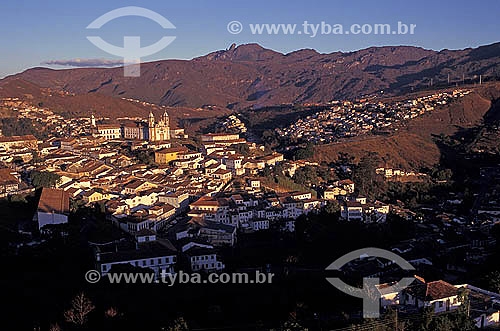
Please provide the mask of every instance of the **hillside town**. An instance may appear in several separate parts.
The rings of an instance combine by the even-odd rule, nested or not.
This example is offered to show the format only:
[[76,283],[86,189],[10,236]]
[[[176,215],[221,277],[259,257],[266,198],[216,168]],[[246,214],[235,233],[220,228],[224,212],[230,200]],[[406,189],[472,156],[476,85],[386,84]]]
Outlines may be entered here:
[[1,331],[459,331],[500,331],[500,44],[500,0],[462,1],[227,1],[22,1],[2,1],[0,25],[2,48],[0,62],[0,256],[3,265]]
[[[202,247],[215,253],[217,245],[233,245],[237,240],[237,231],[252,232],[278,227],[284,231],[294,232],[294,219],[303,214],[319,210],[325,201],[313,198],[310,192],[277,193],[262,188],[258,177],[259,171],[283,161],[283,155],[273,152],[266,154],[263,147],[240,138],[239,134],[211,133],[201,135],[199,148],[193,149],[181,141],[189,138],[180,130],[170,130],[168,113],[164,112],[160,120],[156,121],[152,112],[147,120],[122,124],[98,124],[93,115],[86,120],[86,135],[72,126],[72,133],[60,138],[56,136],[40,141],[33,136],[0,137],[1,161],[17,166],[1,169],[7,175],[2,177],[2,193],[5,197],[34,189],[29,180],[23,180],[29,172],[54,174],[58,179],[53,188],[44,188],[40,198],[38,211],[34,218],[38,224],[36,230],[47,236],[57,226],[68,222],[69,205],[102,205],[110,223],[139,240],[166,242],[169,249],[176,254],[188,255]],[[119,255],[114,259],[102,252],[105,247],[101,242],[96,248],[96,262],[101,263],[106,255],[104,268],[115,263],[132,263]],[[46,110],[34,110],[30,108],[23,112],[38,118],[39,113],[48,114]],[[202,266],[208,270],[223,269],[219,262]],[[249,153],[244,157],[235,146],[247,145]],[[133,155],[146,154],[151,158],[142,162]]]
[[[247,127],[235,114],[216,125],[216,131],[189,136],[180,128],[172,128],[166,109],[157,117],[151,112],[147,118],[127,117],[112,120],[91,115],[85,118],[67,119],[44,108],[25,104],[14,98],[2,99],[4,107],[45,127],[47,138],[39,139],[33,135],[0,136],[0,197],[10,200],[27,195],[36,195],[36,209],[31,220],[15,225],[22,236],[9,244],[13,251],[42,245],[50,238],[67,235],[72,215],[85,209],[91,219],[102,213],[105,229],[93,233],[87,243],[92,251],[94,268],[104,275],[129,268],[153,270],[156,280],[181,271],[215,273],[242,268],[231,264],[227,249],[239,249],[240,242],[271,233],[274,241],[302,235],[300,222],[318,217],[338,217],[340,224],[386,225],[396,218],[417,225],[411,236],[390,247],[391,251],[402,256],[415,266],[418,273],[448,276],[446,280],[427,281],[417,276],[417,283],[402,293],[386,291],[397,274],[393,264],[370,258],[348,264],[342,272],[347,276],[381,277],[388,282],[379,286],[383,310],[396,305],[403,316],[414,314],[416,308],[433,307],[435,313],[457,310],[463,302],[458,299],[464,288],[477,307],[473,316],[478,328],[498,323],[500,296],[472,285],[453,282],[494,255],[497,242],[491,230],[499,220],[497,181],[500,175],[497,167],[481,168],[481,176],[488,185],[476,196],[472,216],[467,216],[460,210],[470,197],[451,188],[434,203],[418,209],[402,202],[361,194],[352,171],[357,165],[339,162],[331,168],[314,161],[285,159],[284,155],[257,143],[247,141]],[[421,115],[470,92],[466,90],[456,90],[449,94],[445,92],[388,105],[382,104],[337,102],[331,110],[308,116],[280,133],[286,136],[293,134],[314,142],[330,134],[323,128],[334,126],[343,130],[343,136],[364,134],[361,122],[372,125],[366,132]],[[371,171],[372,181],[391,183],[430,183],[446,186],[450,176],[390,167],[380,162]],[[328,172],[328,179],[297,184],[297,175],[320,170]],[[288,274],[289,262],[254,266],[269,269],[281,274]],[[427,289],[434,294],[430,297],[420,295]],[[286,186],[277,178],[286,178]]]
[[438,107],[445,105],[470,93],[470,90],[462,89],[457,89],[450,92],[441,92],[433,94],[395,102],[374,102],[364,99],[356,101],[331,101],[330,109],[308,116],[285,128],[275,130],[279,135],[291,139],[301,139],[305,141],[316,143],[331,143],[343,138],[353,137],[379,131],[394,129],[397,124],[416,118],[433,111]]

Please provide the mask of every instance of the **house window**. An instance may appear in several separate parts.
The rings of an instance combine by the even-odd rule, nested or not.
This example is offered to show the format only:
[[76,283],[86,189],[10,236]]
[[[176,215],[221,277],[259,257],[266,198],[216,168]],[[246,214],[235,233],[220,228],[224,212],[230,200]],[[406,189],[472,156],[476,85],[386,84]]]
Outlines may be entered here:
[[439,301],[439,307],[442,308],[443,306],[443,302],[441,301]]

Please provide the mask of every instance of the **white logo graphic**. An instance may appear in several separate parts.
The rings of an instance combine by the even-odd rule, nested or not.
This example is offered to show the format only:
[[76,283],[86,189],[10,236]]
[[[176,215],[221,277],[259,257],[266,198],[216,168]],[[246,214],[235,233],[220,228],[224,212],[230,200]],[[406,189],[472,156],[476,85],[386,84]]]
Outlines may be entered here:
[[85,277],[86,281],[92,284],[99,282],[101,275],[97,270],[90,270],[86,272]]
[[[131,77],[136,77],[140,76],[140,58],[154,54],[162,50],[175,40],[176,36],[165,36],[155,43],[151,45],[141,48],[140,41],[140,37],[136,36],[124,36],[124,44],[122,48],[108,43],[98,36],[87,36],[87,39],[100,49],[110,54],[122,57],[124,64],[124,76]],[[99,29],[105,24],[117,18],[128,16],[139,16],[148,18],[157,23],[164,29],[173,29],[177,28],[171,22],[161,15],[151,10],[140,7],[130,6],[116,9],[106,13],[95,20],[87,26],[87,29]]]
[[243,26],[241,22],[237,21],[232,21],[227,24],[227,29],[229,33],[234,34],[238,34],[242,32]]
[[[380,293],[376,287],[379,283],[379,278],[363,278],[363,288],[358,288],[350,286],[338,278],[327,278],[328,281],[338,289],[349,295],[363,299],[363,318],[378,318],[380,313]],[[338,271],[347,263],[360,258],[362,256],[384,258],[391,261],[399,266],[404,270],[415,270],[415,268],[407,261],[398,255],[386,250],[377,248],[364,248],[349,253],[339,258],[327,267],[326,270],[334,270]],[[392,292],[400,292],[411,284],[416,279],[413,277],[404,277],[398,282],[389,287],[388,290]]]

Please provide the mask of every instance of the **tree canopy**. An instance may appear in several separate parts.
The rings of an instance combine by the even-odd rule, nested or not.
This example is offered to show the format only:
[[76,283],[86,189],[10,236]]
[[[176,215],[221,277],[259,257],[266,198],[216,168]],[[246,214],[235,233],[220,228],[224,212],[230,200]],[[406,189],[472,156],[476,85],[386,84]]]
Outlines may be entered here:
[[55,187],[57,183],[59,183],[60,179],[59,175],[55,173],[46,171],[32,171],[30,175],[30,178],[32,183],[36,188],[45,187]]

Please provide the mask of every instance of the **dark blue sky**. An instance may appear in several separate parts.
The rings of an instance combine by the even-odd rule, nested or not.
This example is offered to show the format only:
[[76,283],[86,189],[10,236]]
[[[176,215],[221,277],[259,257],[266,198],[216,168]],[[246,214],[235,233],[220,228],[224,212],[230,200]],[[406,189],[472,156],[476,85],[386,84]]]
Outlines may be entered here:
[[[334,0],[316,1],[287,1],[257,0],[249,1],[143,0],[139,1],[97,0],[76,1],[60,0],[19,0],[3,2],[0,6],[0,77],[40,65],[46,61],[80,58],[119,59],[97,48],[87,40],[85,36],[97,34],[109,43],[119,46],[123,45],[123,35],[140,36],[142,45],[152,44],[166,34],[178,37],[172,44],[160,52],[142,59],[146,61],[162,59],[189,59],[215,50],[227,48],[233,42],[238,44],[256,42],[267,48],[283,52],[304,48],[312,48],[324,53],[356,50],[371,46],[394,45],[413,45],[437,50],[473,47],[500,41],[500,0],[467,1],[463,0],[377,1]],[[314,39],[306,35],[251,35],[248,23],[294,23],[301,26],[304,21],[315,23],[325,22],[342,25],[385,23],[396,25],[398,21],[416,24],[415,35],[317,35]],[[164,16],[176,26],[176,30],[164,30],[156,23],[141,17],[123,17],[108,23],[95,33],[86,29],[87,25],[102,14],[114,9],[131,5],[148,8]],[[243,32],[237,35],[230,34],[225,27],[232,20],[243,22]]]

